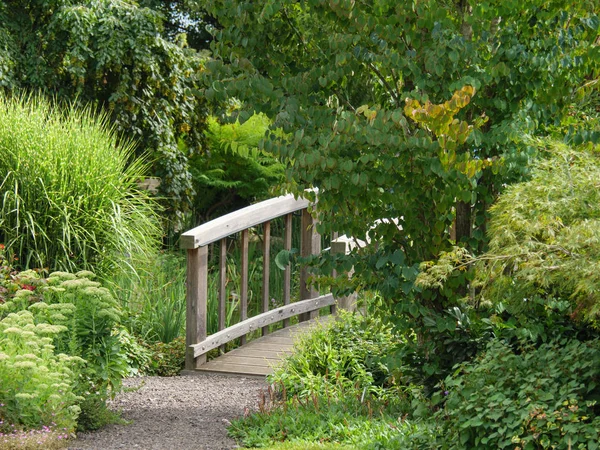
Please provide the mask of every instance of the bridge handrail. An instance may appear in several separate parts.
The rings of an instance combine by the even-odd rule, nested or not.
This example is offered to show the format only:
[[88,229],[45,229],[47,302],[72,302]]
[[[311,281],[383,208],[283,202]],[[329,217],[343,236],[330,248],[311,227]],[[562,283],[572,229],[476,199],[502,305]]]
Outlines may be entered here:
[[[312,202],[303,198],[296,199],[290,194],[261,202],[221,217],[183,233],[180,246],[187,250],[186,293],[186,369],[196,369],[206,362],[206,354],[195,351],[198,344],[207,341],[208,271],[209,244],[220,241],[219,283],[218,296],[218,333],[227,335],[221,332],[232,328],[225,328],[227,271],[226,266],[228,237],[241,231],[240,308],[240,323],[247,323],[248,306],[249,228],[263,224],[263,255],[270,255],[271,221],[279,217],[284,217],[284,250],[291,250],[292,240],[292,221],[293,213],[301,210],[300,256],[318,255],[321,250],[321,236],[317,233],[315,220],[308,211]],[[270,257],[263,257],[262,301],[261,310],[263,314],[268,312],[270,296],[269,287]],[[300,300],[316,299],[319,295],[316,289],[308,283],[309,275],[307,266],[300,269]],[[284,271],[283,302],[284,306],[291,304],[291,269],[289,265]],[[308,309],[301,313],[300,320],[307,320],[318,315],[318,309]],[[289,325],[289,317],[282,316],[284,327]],[[261,326],[263,335],[268,333],[268,324]],[[246,344],[246,337],[244,332],[241,336],[241,345]],[[335,307],[332,301],[331,308],[334,313]]]
[[196,358],[232,340],[251,332],[293,316],[317,310],[323,307],[335,304],[335,300],[332,294],[328,294],[312,299],[303,300],[268,311],[238,323],[226,329],[211,335],[201,342],[192,346]]
[[304,198],[295,198],[293,194],[289,194],[258,203],[220,217],[183,233],[180,240],[181,247],[185,249],[194,249],[217,241],[233,234],[274,219],[306,208],[312,203]]

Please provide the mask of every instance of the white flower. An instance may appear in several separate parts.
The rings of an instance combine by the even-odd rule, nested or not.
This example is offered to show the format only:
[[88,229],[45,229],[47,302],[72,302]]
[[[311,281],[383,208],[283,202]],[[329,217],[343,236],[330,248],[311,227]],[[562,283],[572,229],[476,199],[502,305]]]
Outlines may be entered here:
[[4,330],[4,333],[8,334],[12,334],[21,335],[23,332],[23,330],[19,328],[13,327],[11,327]]
[[36,365],[34,362],[30,361],[20,361],[14,363],[13,367],[17,368],[32,369],[36,367]]
[[15,396],[15,398],[20,399],[33,399],[35,396],[29,393],[17,393]]

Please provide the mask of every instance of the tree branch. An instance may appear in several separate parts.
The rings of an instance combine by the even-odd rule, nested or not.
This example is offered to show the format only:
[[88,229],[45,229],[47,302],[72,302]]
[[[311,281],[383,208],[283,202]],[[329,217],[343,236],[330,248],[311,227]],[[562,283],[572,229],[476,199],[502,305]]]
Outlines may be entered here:
[[397,92],[393,89],[380,71],[373,64],[369,62],[368,65],[370,68],[375,74],[380,81],[381,81],[388,91],[393,98],[395,102],[399,108],[401,106],[399,96]]

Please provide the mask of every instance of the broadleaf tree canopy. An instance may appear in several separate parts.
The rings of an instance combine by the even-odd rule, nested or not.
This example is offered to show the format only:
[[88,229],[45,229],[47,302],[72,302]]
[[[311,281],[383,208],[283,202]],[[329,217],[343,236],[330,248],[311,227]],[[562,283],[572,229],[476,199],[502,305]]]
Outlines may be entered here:
[[[379,218],[397,218],[400,226],[382,221],[369,235],[380,242],[371,260],[383,268],[367,276],[391,297],[411,290],[418,262],[433,259],[450,244],[457,203],[468,204],[470,228],[458,238],[473,249],[483,248],[485,211],[503,184],[521,178],[530,152],[518,140],[523,133],[536,133],[560,121],[561,115],[585,80],[598,74],[598,19],[593,1],[458,1],[428,0],[415,2],[335,0],[282,1],[209,0],[202,5],[223,27],[215,31],[214,58],[208,64],[206,98],[224,100],[233,96],[246,102],[248,110],[239,113],[242,121],[254,110],[274,118],[274,127],[284,129],[285,135],[270,135],[263,147],[280,155],[287,162],[289,178],[298,193],[309,187],[319,187],[319,215],[322,230],[362,237]],[[399,250],[404,256],[400,265],[381,262]]]
[[[522,136],[560,129],[564,113],[599,75],[598,20],[596,2],[575,0],[424,0],[404,2],[393,0],[260,0],[209,0],[201,4],[222,26],[214,32],[213,59],[207,64],[205,96],[210,100],[241,99],[248,109],[239,113],[241,122],[255,112],[265,113],[284,134],[270,134],[262,147],[279,155],[287,163],[290,186],[299,193],[310,187],[319,187],[317,212],[322,232],[335,231],[362,239],[367,234],[378,244],[358,250],[343,267],[355,267],[354,283],[378,290],[393,306],[395,321],[408,324],[422,336],[433,326],[437,331],[454,330],[456,322],[447,312],[464,294],[469,272],[440,289],[419,289],[414,283],[421,262],[435,260],[456,241],[475,253],[485,250],[486,211],[504,185],[527,176],[527,162],[535,151],[523,143]],[[448,349],[448,368],[461,359],[459,354]],[[429,347],[422,355],[442,355],[437,347]],[[434,375],[438,368],[423,365],[426,375]],[[321,268],[332,267],[325,261],[320,261]]]
[[205,127],[206,109],[204,99],[198,96],[199,79],[206,57],[187,46],[184,34],[168,36],[163,26],[165,18],[159,9],[141,6],[130,0],[35,0],[19,1],[9,0],[0,3],[0,88],[7,94],[17,90],[40,91],[59,100],[77,101],[108,111],[117,131],[138,141],[138,152],[148,152],[154,163],[153,173],[162,178],[161,190],[170,217],[178,223],[192,203],[193,191],[187,158],[201,149]]

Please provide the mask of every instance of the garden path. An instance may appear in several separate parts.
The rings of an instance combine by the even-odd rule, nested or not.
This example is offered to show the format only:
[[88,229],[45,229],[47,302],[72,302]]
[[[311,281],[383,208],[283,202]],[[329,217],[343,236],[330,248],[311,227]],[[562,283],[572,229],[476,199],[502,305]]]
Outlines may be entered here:
[[206,374],[197,374],[192,376],[166,377],[146,377],[126,379],[124,383],[127,391],[117,396],[111,405],[112,409],[122,411],[122,417],[131,423],[124,425],[110,425],[96,432],[82,433],[69,445],[71,450],[95,449],[102,450],[123,449],[172,450],[222,450],[236,448],[235,442],[227,436],[226,428],[230,420],[244,415],[244,413],[257,407],[260,393],[267,386],[264,378],[245,378]]
[[274,367],[287,355],[291,353],[295,340],[318,324],[324,324],[332,319],[333,315],[328,315],[295,324],[250,341],[246,344],[228,352],[206,363],[196,370],[184,370],[184,374],[189,375],[201,373],[230,374],[240,376],[252,376],[263,377],[271,373]]

